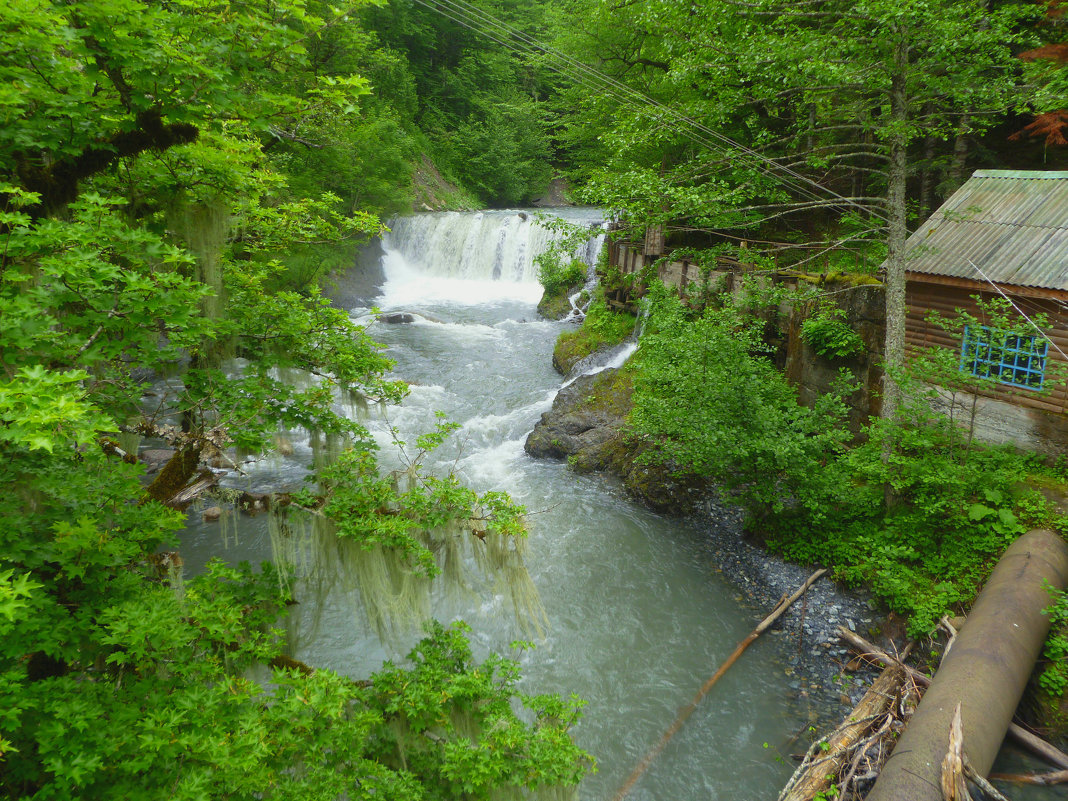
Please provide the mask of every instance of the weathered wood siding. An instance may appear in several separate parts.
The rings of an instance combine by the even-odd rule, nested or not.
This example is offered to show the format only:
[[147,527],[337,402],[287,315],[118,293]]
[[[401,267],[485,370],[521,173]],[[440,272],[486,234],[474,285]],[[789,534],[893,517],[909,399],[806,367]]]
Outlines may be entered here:
[[[947,317],[954,317],[957,309],[963,309],[981,318],[977,304],[972,295],[978,295],[986,301],[999,296],[995,291],[983,291],[980,285],[960,286],[910,280],[907,285],[906,348],[912,352],[935,346],[944,347],[959,354],[962,344],[959,336],[949,332],[927,319],[932,311]],[[1068,298],[1059,301],[1053,298],[1032,297],[1009,294],[1013,301],[1029,316],[1038,313],[1045,313],[1053,325],[1047,333],[1052,343],[1048,351],[1047,363],[1054,361],[1068,367],[1062,352],[1068,354],[1068,312],[1064,305]],[[987,396],[1022,407],[1057,414],[1068,414],[1068,391],[1063,383],[1051,392],[1043,392],[1002,385]]]

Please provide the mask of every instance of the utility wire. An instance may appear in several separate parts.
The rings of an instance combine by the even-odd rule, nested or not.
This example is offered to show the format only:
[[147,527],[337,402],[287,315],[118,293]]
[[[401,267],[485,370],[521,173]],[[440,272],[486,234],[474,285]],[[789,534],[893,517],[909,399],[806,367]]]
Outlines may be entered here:
[[[571,68],[576,69],[615,89],[621,98],[656,107],[683,123],[702,132],[723,145],[734,149],[754,159],[757,163],[766,162],[779,170],[838,198],[846,199],[789,167],[774,161],[709,127],[646,95],[566,54],[542,44],[528,35],[509,26],[491,14],[463,0],[436,0],[441,4],[471,15],[512,37],[519,39],[529,48],[528,52],[550,55]],[[785,181],[791,189],[814,200],[818,197],[809,191]],[[782,182],[781,177],[777,177],[762,168],[757,168],[767,176]],[[699,143],[716,150],[706,139],[700,139]]]
[[[535,40],[485,12],[472,6],[448,0],[438,0],[439,5],[423,0],[412,0],[500,44],[509,50],[526,55],[538,55],[553,57],[558,63],[546,63],[548,67],[586,88],[606,90],[618,100],[652,106],[663,111],[685,126],[677,132],[702,147],[721,152],[723,142],[755,160],[754,168],[763,175],[792,189],[795,193],[812,200],[823,199],[806,188],[795,185],[762,166],[762,162],[767,162],[781,171],[798,175],[802,180],[835,197],[841,197],[834,192],[780,164],[736,142],[665,105],[583,63],[539,43]],[[487,24],[512,40],[502,40],[473,23]],[[689,129],[696,129],[724,141],[719,145]],[[867,212],[871,210],[845,198],[840,199]],[[593,78],[599,86],[591,87],[586,78]]]
[[[835,192],[791,168],[781,164],[674,109],[576,59],[541,43],[489,13],[462,0],[412,0],[416,4],[436,12],[516,53],[546,57],[546,67],[563,75],[584,88],[609,92],[613,97],[622,101],[656,108],[684,126],[678,132],[694,143],[718,152],[728,148],[747,157],[754,169],[800,195],[814,200],[821,198],[805,186],[799,186],[788,178],[794,178],[847,205],[853,206],[882,220],[887,220],[883,215]],[[486,31],[486,25],[494,32]]]

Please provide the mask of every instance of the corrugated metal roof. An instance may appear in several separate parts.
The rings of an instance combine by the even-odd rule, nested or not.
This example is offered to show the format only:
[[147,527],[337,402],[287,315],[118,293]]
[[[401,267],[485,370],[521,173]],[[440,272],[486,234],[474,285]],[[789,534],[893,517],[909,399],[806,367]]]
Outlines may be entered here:
[[997,283],[1068,291],[1068,172],[979,170],[949,198],[907,241],[907,271],[982,281],[981,273]]

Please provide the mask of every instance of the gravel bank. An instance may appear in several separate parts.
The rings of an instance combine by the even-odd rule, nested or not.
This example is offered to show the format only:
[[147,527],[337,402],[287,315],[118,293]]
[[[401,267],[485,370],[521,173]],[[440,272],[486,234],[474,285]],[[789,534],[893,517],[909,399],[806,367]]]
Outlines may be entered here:
[[[812,710],[811,721],[818,725],[837,725],[847,710],[860,699],[875,674],[872,670],[841,675],[842,665],[850,660],[851,654],[843,647],[834,631],[841,625],[867,636],[869,628],[881,618],[872,607],[866,594],[860,591],[841,588],[825,575],[778,620],[768,635],[781,639],[784,664],[780,667],[793,677],[789,685],[798,693],[798,702]],[[745,601],[754,607],[754,622],[761,620],[784,594],[792,594],[815,569],[789,563],[746,541],[742,535],[742,515],[739,509],[707,501],[705,511],[695,516],[695,523],[707,537],[712,546],[719,571],[737,588]]]

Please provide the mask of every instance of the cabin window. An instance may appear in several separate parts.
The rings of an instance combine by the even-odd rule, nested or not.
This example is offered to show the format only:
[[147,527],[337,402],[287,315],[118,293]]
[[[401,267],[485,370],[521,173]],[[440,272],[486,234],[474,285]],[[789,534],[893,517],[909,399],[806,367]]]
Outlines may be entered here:
[[961,358],[961,369],[983,378],[992,378],[1003,384],[1034,390],[1042,389],[1049,341],[1039,336],[1019,335],[1006,330],[983,326],[969,326],[965,329]]

